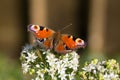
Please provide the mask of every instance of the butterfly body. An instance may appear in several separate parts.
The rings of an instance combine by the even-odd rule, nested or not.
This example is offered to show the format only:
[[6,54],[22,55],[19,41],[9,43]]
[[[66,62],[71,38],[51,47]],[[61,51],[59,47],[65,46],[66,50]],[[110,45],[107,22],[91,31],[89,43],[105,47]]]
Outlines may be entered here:
[[42,26],[36,25],[29,25],[28,28],[29,31],[33,33],[35,37],[37,42],[38,42],[40,46],[46,49],[54,49],[54,51],[57,51],[55,52],[66,54],[64,53],[70,52],[76,49],[85,47],[85,43],[82,39],[73,37],[72,35],[65,34],[61,34],[60,31],[56,32],[53,30]]

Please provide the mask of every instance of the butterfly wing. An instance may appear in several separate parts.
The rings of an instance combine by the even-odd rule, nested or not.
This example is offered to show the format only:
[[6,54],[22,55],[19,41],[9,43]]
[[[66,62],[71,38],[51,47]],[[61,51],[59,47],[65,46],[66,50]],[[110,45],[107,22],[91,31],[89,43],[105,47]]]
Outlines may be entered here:
[[51,48],[53,48],[53,37],[52,37],[54,34],[56,32],[48,28],[42,26],[36,25],[29,25],[28,28],[28,30],[32,32],[33,33],[35,37],[37,42],[38,42],[40,46],[48,49]]
[[82,39],[73,37],[73,36],[65,34],[61,35],[60,39],[57,43],[56,48],[55,46],[55,51],[61,53],[65,53],[73,51],[72,50],[80,48],[85,47],[85,43]]
[[55,51],[59,53],[64,53],[66,54],[67,52],[71,52],[72,50],[80,48],[85,47],[85,43],[82,39],[73,37],[72,35],[64,34],[61,35],[60,32],[56,32],[48,28],[42,26],[36,25],[29,25],[28,28],[28,30],[32,32],[33,33],[35,37],[37,42],[38,42],[40,46],[46,48],[46,49],[50,49],[54,48]]

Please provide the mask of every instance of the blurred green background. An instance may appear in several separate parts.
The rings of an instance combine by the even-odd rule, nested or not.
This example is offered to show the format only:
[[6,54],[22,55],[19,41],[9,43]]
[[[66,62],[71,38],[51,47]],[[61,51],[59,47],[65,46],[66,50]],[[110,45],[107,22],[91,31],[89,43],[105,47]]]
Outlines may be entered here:
[[81,49],[77,52],[80,54],[81,58],[81,68],[83,64],[83,63],[94,58],[104,59],[108,59],[112,58],[117,59],[118,62],[120,62],[120,4],[119,6],[120,2],[119,0],[1,0],[0,3],[0,80],[24,80],[24,77],[21,70],[20,59],[19,61],[20,53],[21,51],[23,46],[28,43],[32,43],[33,39],[33,38],[27,31],[27,25],[32,24],[36,24],[46,26],[57,31],[58,30],[63,28],[63,27],[72,23],[73,25],[63,31],[63,33],[67,33],[83,39],[87,42],[87,45],[85,49]]

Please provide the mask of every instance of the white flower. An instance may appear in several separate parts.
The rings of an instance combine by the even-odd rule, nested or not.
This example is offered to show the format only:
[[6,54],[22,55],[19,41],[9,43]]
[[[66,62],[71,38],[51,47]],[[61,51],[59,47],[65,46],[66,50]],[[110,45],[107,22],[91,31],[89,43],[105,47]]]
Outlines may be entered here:
[[38,73],[36,74],[42,78],[44,78],[45,69],[44,71],[44,69],[40,69],[35,73]]
[[115,75],[112,71],[112,73],[110,73],[110,78],[112,79],[116,79],[120,77],[116,74]]
[[51,67],[49,67],[51,68],[47,70],[49,74],[52,78],[53,80],[55,77],[56,69]]
[[94,69],[93,72],[95,74],[98,72]]
[[66,67],[65,68],[64,64],[62,64],[58,66],[58,74],[60,74],[65,73]]
[[28,54],[27,58],[26,56],[27,62],[34,62],[37,57],[35,54],[36,53],[28,53],[30,52],[26,53]]
[[61,80],[67,80],[66,76],[68,75],[64,72],[62,73],[57,77],[61,78]]
[[79,66],[78,63],[79,63],[78,59],[74,58],[74,59],[70,61],[70,65],[71,63],[70,68],[73,68],[74,71],[77,71],[77,67]]
[[102,73],[104,73],[106,69],[105,67],[104,69],[104,67],[100,65],[96,65],[97,70],[101,72]]
[[36,67],[39,68],[41,66],[38,64],[36,64]]
[[46,59],[48,60],[46,60],[49,64],[51,66],[55,64],[55,62],[59,59],[55,58],[55,55],[49,52],[48,54],[47,52]]
[[108,74],[107,73],[103,76],[105,80],[112,80],[113,78],[113,80],[118,78],[120,77],[116,74],[112,73]]
[[[62,60],[63,62],[64,63],[69,62],[69,58],[66,56],[64,56]],[[66,55],[68,55],[67,53]]]
[[68,74],[69,78],[69,80],[76,80],[74,78],[75,74],[74,70],[73,72],[70,73],[72,74]]
[[28,72],[30,65],[29,65],[26,63],[22,63],[22,67],[23,71],[24,74]]
[[36,80],[43,80],[45,79],[41,79],[38,75],[35,79]]
[[105,80],[110,80],[110,77],[107,73],[103,76]]
[[83,68],[82,69],[88,72],[91,72],[91,70],[95,69],[95,65],[93,64],[88,64],[90,65],[86,66]]
[[79,66],[79,55],[75,52],[73,50],[73,52],[66,54],[63,59],[63,64],[64,62],[65,67],[71,68],[75,71],[77,71],[77,67]]

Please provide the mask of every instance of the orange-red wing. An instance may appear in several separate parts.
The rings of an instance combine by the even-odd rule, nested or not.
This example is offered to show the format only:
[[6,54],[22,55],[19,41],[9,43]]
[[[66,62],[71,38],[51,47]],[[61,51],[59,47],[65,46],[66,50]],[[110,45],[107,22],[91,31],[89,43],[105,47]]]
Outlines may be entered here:
[[55,32],[52,30],[48,28],[42,26],[36,25],[29,25],[28,28],[28,30],[32,32],[33,33],[35,37],[37,42],[38,42],[40,46],[48,49],[49,47],[50,49],[53,48],[53,38],[54,40],[53,36]]
[[52,49],[53,47],[53,39],[48,38],[47,40],[43,42],[44,47],[47,49]]
[[43,30],[39,30],[39,31],[35,33],[36,38],[47,38],[53,36],[53,35],[55,32],[53,30],[44,28]]
[[32,32],[35,36],[37,39],[41,39],[51,37],[55,32],[52,30],[48,28],[42,26],[36,25],[29,25],[28,28],[28,30]]
[[54,50],[57,52],[62,54],[66,54],[67,52],[71,52],[73,50],[67,49],[66,50],[66,45],[64,44],[62,40],[59,40],[58,44],[56,45]]
[[77,47],[76,44],[77,43],[73,40],[74,39],[67,35],[63,35],[62,34],[61,39],[63,42],[63,44],[64,42],[66,46],[70,49],[75,49]]

